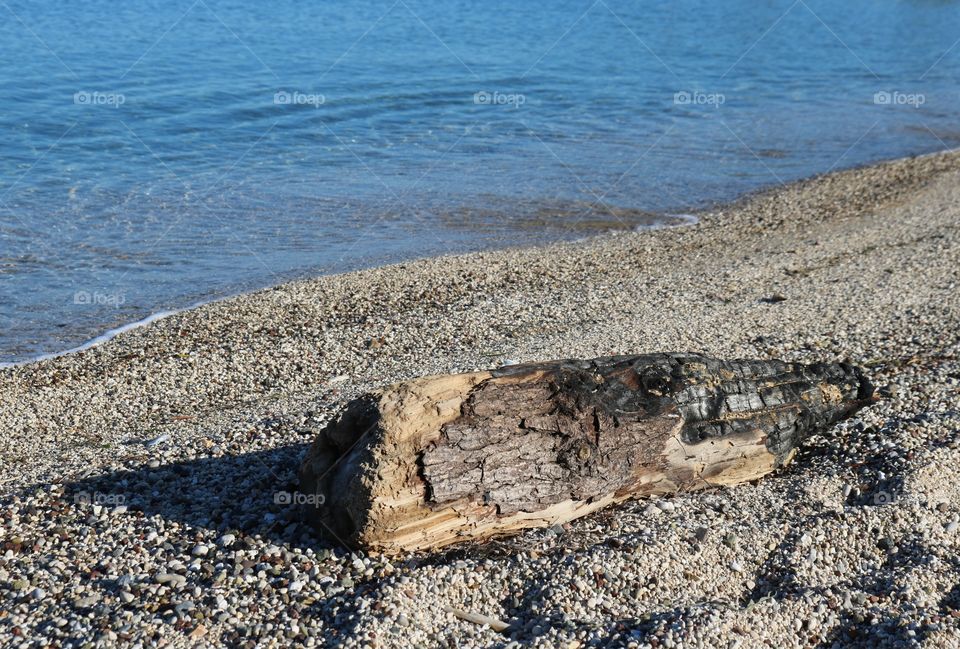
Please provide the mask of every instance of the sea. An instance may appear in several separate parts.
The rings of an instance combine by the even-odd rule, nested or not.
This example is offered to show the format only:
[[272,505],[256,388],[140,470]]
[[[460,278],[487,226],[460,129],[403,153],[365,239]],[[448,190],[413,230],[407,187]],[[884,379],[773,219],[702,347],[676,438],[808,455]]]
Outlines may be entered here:
[[17,363],[76,348],[145,318],[289,280],[422,257],[579,238],[599,233],[681,225],[701,211],[753,192],[819,174],[891,158],[935,152],[960,146],[960,3],[950,0],[556,0],[344,0],[148,0],[108,1],[0,0],[0,363]]

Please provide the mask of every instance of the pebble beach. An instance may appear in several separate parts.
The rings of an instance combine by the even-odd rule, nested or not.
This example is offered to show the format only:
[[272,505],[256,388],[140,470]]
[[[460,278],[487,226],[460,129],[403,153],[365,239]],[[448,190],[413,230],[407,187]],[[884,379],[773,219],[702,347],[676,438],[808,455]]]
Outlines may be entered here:
[[[171,315],[77,353],[0,370],[0,646],[5,647],[682,647],[960,647],[960,153],[948,152],[838,172],[758,193],[698,215],[697,224],[656,230],[614,232],[571,243],[434,258],[286,284]],[[389,557],[353,552],[321,540],[301,520],[296,473],[309,442],[345,401],[371,389],[421,375],[485,369],[518,362],[686,350],[726,358],[774,358],[803,362],[848,360],[866,369],[882,400],[805,444],[791,465],[753,484],[626,504],[559,526],[439,553]]]

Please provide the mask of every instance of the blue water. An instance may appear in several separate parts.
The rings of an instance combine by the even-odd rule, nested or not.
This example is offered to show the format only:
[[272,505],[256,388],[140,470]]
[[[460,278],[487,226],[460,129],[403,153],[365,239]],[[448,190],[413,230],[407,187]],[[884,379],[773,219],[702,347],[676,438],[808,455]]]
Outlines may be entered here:
[[0,360],[12,361],[72,347],[114,326],[163,310],[305,274],[336,271],[416,256],[580,236],[595,230],[649,224],[659,215],[692,211],[754,190],[828,170],[960,146],[960,4],[950,1],[818,0],[629,2],[616,0],[563,2],[412,0],[323,3],[239,0],[89,1],[81,3],[1,0],[0,22]]

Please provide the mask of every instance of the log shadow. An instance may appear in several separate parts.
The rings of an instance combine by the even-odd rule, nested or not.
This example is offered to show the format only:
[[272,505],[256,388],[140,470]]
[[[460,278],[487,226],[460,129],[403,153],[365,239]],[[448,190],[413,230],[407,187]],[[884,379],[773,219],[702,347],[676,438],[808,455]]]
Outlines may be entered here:
[[[86,522],[91,528],[105,528],[122,523],[125,517],[142,515],[163,524],[176,523],[183,527],[168,541],[170,553],[183,559],[201,535],[234,533],[236,548],[251,547],[265,543],[343,555],[341,548],[319,537],[303,519],[303,509],[291,495],[298,489],[296,471],[309,444],[302,442],[253,452],[175,462],[151,467],[147,464],[64,482],[62,492],[42,499],[35,513],[55,521],[61,516],[68,521]],[[107,570],[95,563],[84,568],[81,574],[93,591],[118,596],[122,589],[120,580],[106,574]],[[219,646],[247,646],[250,637],[233,627],[215,641]],[[190,583],[204,591],[215,587],[214,573],[204,567],[190,575]],[[92,614],[119,610],[119,604],[67,602],[67,606],[79,606]],[[157,611],[173,615],[174,601],[161,602],[140,591],[146,602],[157,606]],[[318,600],[315,611],[332,624],[336,621],[336,609],[331,611],[325,600]],[[51,489],[46,483],[21,488],[17,495],[23,497]],[[356,594],[382,585],[376,580],[357,583]],[[181,619],[173,625],[177,631],[190,631]],[[141,544],[143,539],[130,537],[129,546]],[[205,605],[211,605],[210,596],[206,596]],[[253,536],[262,539],[254,545]],[[127,508],[122,514],[116,508]]]
[[[747,600],[755,602],[765,598],[783,601],[815,594],[829,599],[837,588],[863,593],[867,597],[890,599],[898,595],[892,581],[893,577],[919,568],[933,560],[933,554],[927,546],[915,539],[901,539],[895,551],[887,553],[879,569],[867,572],[856,572],[840,582],[829,586],[806,586],[798,579],[796,569],[789,563],[789,557],[794,556],[799,540],[800,533],[791,533],[769,554],[755,577],[756,587],[747,595]],[[913,630],[914,635],[909,635],[899,616],[887,608],[873,605],[867,600],[856,610],[838,609],[838,624],[821,637],[816,638],[816,647],[823,649],[852,646],[869,647],[883,646],[898,647],[913,647],[925,641],[931,630],[923,625]],[[950,603],[946,597],[940,606],[946,613]],[[953,590],[960,592],[960,585]],[[886,546],[879,551],[888,551]]]
[[[866,606],[867,612],[853,611],[843,611],[838,625],[816,646],[823,649],[838,647],[874,647],[878,646],[913,647],[925,644],[933,630],[929,625],[921,624],[912,629],[912,636],[900,616],[895,613],[872,606]],[[901,545],[895,554],[888,555],[881,571],[856,575],[850,581],[847,587],[859,590],[871,596],[886,597],[892,596],[890,580],[892,574],[908,572],[931,562],[935,557],[928,547],[916,540],[910,540]],[[953,610],[954,603],[951,596],[960,589],[959,584],[940,601],[939,611],[946,616]],[[959,561],[951,560],[952,570],[957,570]]]
[[584,630],[590,637],[590,646],[607,647],[626,647],[636,643],[649,643],[651,639],[660,637],[677,622],[697,615],[700,609],[694,604],[687,604],[649,613],[641,617],[618,618],[613,616],[607,616],[597,620],[578,620],[569,618],[561,611],[548,611],[538,614],[523,613],[543,599],[543,585],[535,585],[526,590],[522,597],[505,599],[504,606],[511,614],[507,618],[512,626],[504,632],[504,641],[491,645],[497,649],[506,649],[517,644],[528,645],[545,639],[551,629],[561,630],[570,636]]
[[291,444],[270,449],[238,455],[228,455],[164,464],[154,467],[147,465],[89,477],[66,484],[63,499],[76,505],[92,507],[96,505],[108,510],[121,506],[149,517],[154,516],[207,530],[260,535],[276,543],[318,546],[326,545],[302,520],[302,507],[297,504],[297,470],[307,444]]

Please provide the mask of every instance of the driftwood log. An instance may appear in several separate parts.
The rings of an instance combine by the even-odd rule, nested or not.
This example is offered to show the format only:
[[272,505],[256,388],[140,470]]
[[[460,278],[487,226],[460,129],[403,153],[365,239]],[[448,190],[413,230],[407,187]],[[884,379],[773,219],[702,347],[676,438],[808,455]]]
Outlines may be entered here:
[[300,470],[301,492],[313,496],[307,517],[323,535],[351,546],[389,553],[436,548],[463,540],[479,540],[528,528],[561,523],[628,499],[753,481],[790,461],[799,443],[871,402],[874,390],[859,368],[846,364],[803,364],[752,360],[723,361],[692,354],[651,354],[509,366],[497,370],[422,378],[400,383],[352,401],[318,434]]

